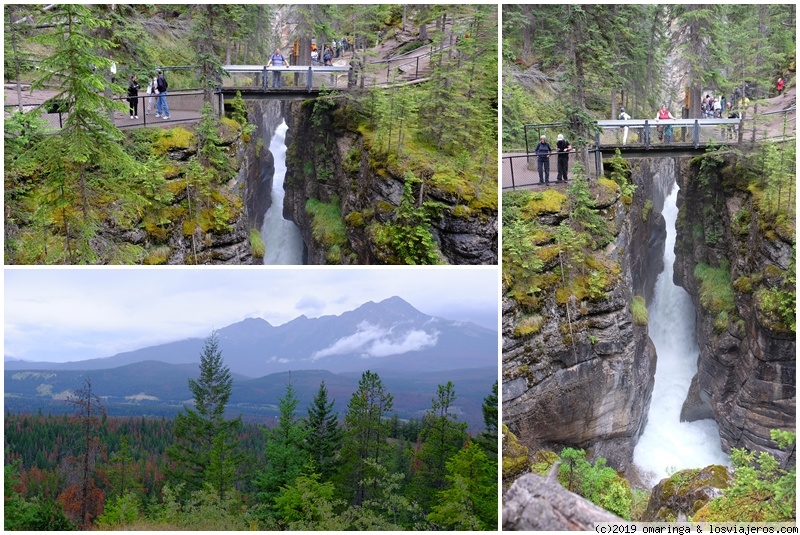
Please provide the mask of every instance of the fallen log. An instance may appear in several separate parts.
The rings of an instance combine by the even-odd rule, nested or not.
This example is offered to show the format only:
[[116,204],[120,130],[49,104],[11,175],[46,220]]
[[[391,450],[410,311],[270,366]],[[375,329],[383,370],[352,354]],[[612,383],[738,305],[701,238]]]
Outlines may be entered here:
[[584,498],[567,490],[558,483],[538,475],[529,473],[516,480],[504,495],[502,517],[502,530],[559,531],[594,531],[596,523],[607,522],[623,524],[628,522],[592,503]]

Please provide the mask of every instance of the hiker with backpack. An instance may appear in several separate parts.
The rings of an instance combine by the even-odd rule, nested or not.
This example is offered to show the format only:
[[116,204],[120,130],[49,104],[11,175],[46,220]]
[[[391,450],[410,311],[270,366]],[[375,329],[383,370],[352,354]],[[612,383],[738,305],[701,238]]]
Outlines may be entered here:
[[157,69],[156,89],[157,93],[156,113],[155,117],[161,117],[165,120],[170,118],[169,110],[166,99],[168,87],[168,84],[161,69]]
[[[268,66],[277,67],[283,66],[287,68],[289,67],[289,64],[281,53],[280,49],[276,48],[275,53],[271,56],[269,61]],[[272,70],[272,88],[278,88],[282,87],[282,73],[278,70]]]

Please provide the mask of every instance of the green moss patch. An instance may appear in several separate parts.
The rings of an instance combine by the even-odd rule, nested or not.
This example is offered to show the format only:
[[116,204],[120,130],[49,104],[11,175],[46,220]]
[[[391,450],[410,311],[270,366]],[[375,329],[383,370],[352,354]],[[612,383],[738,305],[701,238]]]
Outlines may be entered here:
[[160,155],[164,155],[173,150],[184,150],[188,149],[196,143],[195,134],[184,128],[179,126],[163,132],[153,143],[153,149],[155,154]]

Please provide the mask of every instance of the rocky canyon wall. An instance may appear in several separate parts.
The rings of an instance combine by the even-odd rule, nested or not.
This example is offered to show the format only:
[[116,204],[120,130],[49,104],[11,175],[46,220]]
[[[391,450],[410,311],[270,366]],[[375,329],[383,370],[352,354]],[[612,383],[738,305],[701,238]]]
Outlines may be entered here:
[[696,328],[699,345],[698,370],[683,408],[682,419],[693,420],[712,417],[718,422],[724,451],[739,447],[770,452],[781,458],[785,456],[770,438],[770,429],[794,430],[796,417],[796,333],[776,312],[773,297],[785,284],[786,272],[794,271],[793,250],[795,238],[793,228],[772,222],[760,213],[751,190],[757,176],[734,155],[707,162],[702,170],[699,163],[684,162],[680,180],[678,230],[674,281],[690,293],[697,309]]
[[[342,109],[337,104],[294,101],[288,104],[290,110],[286,116],[289,129],[284,217],[295,222],[300,229],[308,249],[308,263],[377,264],[403,263],[394,250],[386,245],[386,227],[398,221],[398,210],[403,200],[406,168],[385,160],[386,156],[373,154],[362,136],[350,123]],[[415,185],[413,192],[417,204],[435,202],[440,207],[439,216],[432,220],[428,228],[437,248],[440,263],[457,264],[497,264],[498,226],[496,207],[491,209],[470,209],[458,196],[427,186],[423,175],[423,186]],[[339,239],[324,235],[323,228],[315,231],[313,217],[306,206],[311,198],[328,206],[343,234]]]
[[[633,295],[651,295],[655,280],[662,267],[658,261],[663,255],[665,232],[661,208],[668,189],[669,164],[640,160],[632,163],[636,194],[629,206],[619,198],[599,209],[607,219],[614,219],[615,237],[603,254],[619,264],[620,275],[614,287],[600,301],[585,300],[568,307],[558,303],[556,295],[546,296],[537,316],[543,322],[537,333],[522,336],[518,325],[528,314],[520,303],[506,295],[503,301],[503,392],[504,422],[533,448],[572,446],[587,449],[592,456],[606,458],[610,466],[623,471],[631,461],[633,449],[645,425],[654,381],[656,354],[645,325],[634,323],[631,313]],[[538,219],[541,224],[557,225],[563,217],[546,213]],[[556,274],[560,268],[556,263],[548,267]]]

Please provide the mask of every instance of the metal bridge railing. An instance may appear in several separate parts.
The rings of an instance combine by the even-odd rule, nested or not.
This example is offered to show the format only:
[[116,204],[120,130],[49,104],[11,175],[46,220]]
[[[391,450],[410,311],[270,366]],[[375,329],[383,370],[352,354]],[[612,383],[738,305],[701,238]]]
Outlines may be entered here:
[[[170,114],[170,119],[155,118],[157,95],[140,94],[138,98],[138,118],[130,119],[127,109],[114,112],[114,121],[117,127],[122,128],[149,126],[154,126],[198,119],[204,103],[204,95],[203,91],[169,91],[166,96]],[[49,130],[58,130],[63,127],[64,118],[69,113],[61,107],[59,101],[49,100],[41,104],[23,105],[23,109],[25,113],[33,111],[39,108],[43,108],[40,118],[49,123]],[[6,116],[18,110],[18,105],[4,105],[4,115]],[[123,102],[127,107],[128,97],[123,97],[113,97],[113,100]],[[149,98],[152,98],[150,113],[146,113]]]
[[259,89],[265,92],[272,88],[273,82],[272,78],[274,72],[281,72],[282,88],[289,88],[309,91],[330,88],[348,88],[352,83],[352,66],[307,66],[271,67],[263,65],[224,65],[223,69],[228,73],[223,77],[222,85],[227,88]]
[[671,136],[670,143],[685,146],[690,146],[696,149],[709,144],[734,143],[738,142],[738,131],[741,126],[741,119],[723,119],[627,120],[601,120],[596,122],[601,130],[595,137],[595,145],[600,149],[611,146],[623,146],[624,128],[628,128],[627,145],[634,147],[648,149],[656,145],[667,144],[667,131],[671,128]]

